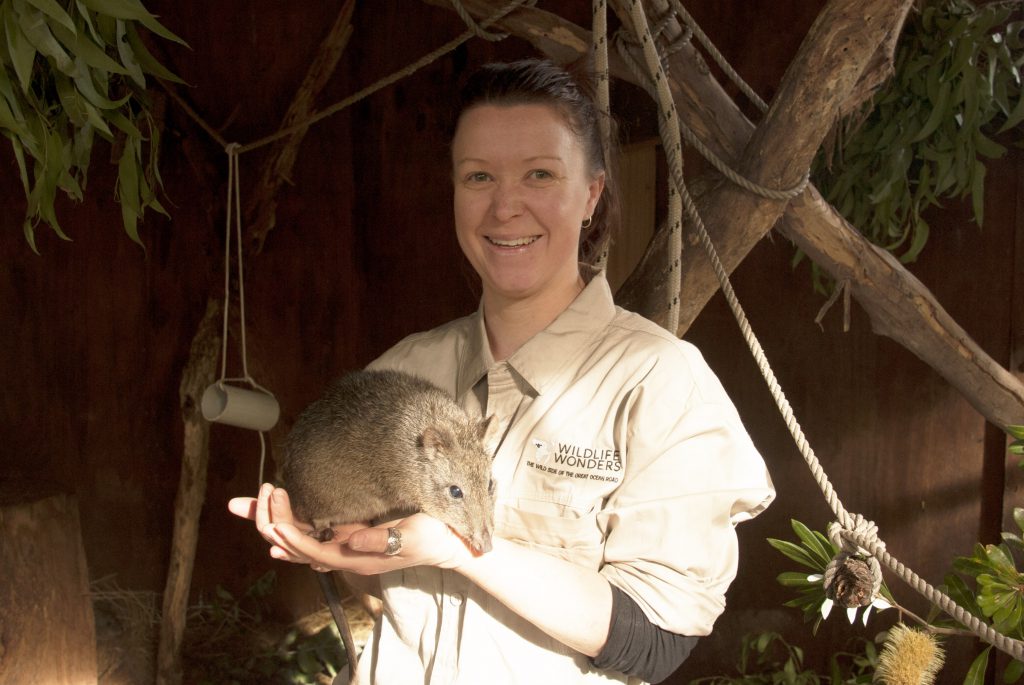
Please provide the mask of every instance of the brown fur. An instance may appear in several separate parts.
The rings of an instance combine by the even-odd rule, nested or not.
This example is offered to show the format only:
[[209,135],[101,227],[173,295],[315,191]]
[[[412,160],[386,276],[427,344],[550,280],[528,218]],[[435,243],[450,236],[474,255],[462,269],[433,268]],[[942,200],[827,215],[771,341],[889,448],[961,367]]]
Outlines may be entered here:
[[447,524],[478,552],[490,550],[494,507],[490,457],[482,444],[490,420],[475,421],[444,392],[424,379],[394,371],[360,371],[343,376],[301,414],[284,443],[282,476],[297,518],[312,523],[321,539],[329,539],[332,525],[372,520],[389,513],[421,511]]

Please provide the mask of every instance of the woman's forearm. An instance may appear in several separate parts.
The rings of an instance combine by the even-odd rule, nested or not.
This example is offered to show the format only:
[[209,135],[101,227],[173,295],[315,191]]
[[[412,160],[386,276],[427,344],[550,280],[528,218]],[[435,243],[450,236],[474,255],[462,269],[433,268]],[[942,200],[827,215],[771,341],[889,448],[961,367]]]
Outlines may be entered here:
[[460,564],[456,570],[500,601],[511,610],[550,636],[577,651],[591,657],[597,655],[607,640],[612,608],[611,588],[603,576],[597,572],[502,539],[494,539],[493,551]]

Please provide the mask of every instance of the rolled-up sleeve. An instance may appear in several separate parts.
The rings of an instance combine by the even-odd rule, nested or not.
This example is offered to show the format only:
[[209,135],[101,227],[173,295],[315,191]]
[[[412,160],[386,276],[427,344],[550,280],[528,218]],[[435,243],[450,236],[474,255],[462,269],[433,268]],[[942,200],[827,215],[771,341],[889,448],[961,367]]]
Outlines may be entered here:
[[693,636],[707,635],[725,607],[725,592],[736,574],[739,556],[735,525],[762,512],[775,496],[765,465],[721,386],[695,349],[690,349],[678,359],[661,360],[631,392],[621,412],[620,436],[627,446],[624,481],[609,498],[597,520],[606,536],[602,574],[636,601],[654,624],[674,633]]

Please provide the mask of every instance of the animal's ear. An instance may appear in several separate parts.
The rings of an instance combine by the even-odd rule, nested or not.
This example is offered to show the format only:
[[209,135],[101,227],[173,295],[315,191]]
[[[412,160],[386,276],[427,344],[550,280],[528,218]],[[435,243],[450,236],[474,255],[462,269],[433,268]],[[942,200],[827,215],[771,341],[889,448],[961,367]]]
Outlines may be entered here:
[[451,452],[452,439],[451,435],[445,430],[436,426],[427,426],[419,437],[417,443],[423,454],[428,458],[432,458],[438,453]]
[[482,443],[487,444],[497,431],[499,424],[494,414],[480,421],[477,426],[477,434]]

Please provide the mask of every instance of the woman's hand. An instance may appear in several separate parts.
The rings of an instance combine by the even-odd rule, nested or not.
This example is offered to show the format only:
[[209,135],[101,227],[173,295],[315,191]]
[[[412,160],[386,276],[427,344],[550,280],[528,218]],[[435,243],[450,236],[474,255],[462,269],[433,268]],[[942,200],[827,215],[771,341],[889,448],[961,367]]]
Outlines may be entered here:
[[[263,484],[257,498],[234,498],[229,503],[229,510],[236,515],[255,521],[257,530],[271,544],[270,555],[275,558],[296,563],[308,564],[317,571],[340,570],[365,575],[376,574],[412,566],[427,565],[453,569],[474,557],[465,543],[442,522],[422,513],[374,527],[359,523],[335,527],[334,539],[322,543],[308,534],[313,527],[294,519],[287,493],[269,484]],[[402,547],[396,555],[386,555],[390,527],[396,527],[401,533]]]

